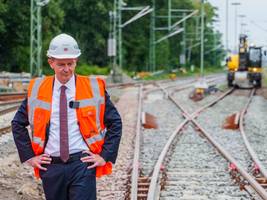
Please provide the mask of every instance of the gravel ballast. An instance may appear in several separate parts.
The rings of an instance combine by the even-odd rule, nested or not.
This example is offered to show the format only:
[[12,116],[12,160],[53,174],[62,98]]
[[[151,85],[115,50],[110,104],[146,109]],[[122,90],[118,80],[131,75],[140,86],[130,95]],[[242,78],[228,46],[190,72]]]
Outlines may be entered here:
[[248,170],[250,166],[251,162],[250,161],[250,157],[243,142],[242,137],[239,130],[235,130],[223,129],[223,125],[226,118],[236,112],[241,111],[244,107],[248,99],[249,98],[245,96],[241,96],[231,95],[226,97],[221,101],[212,107],[207,109],[207,110],[200,114],[197,120],[204,129],[226,150],[246,169]]
[[169,100],[165,97],[163,92],[157,91],[158,92],[153,92],[148,95],[146,100],[144,100],[143,107],[143,111],[155,116],[159,127],[158,129],[143,129],[141,135],[142,139],[141,146],[141,150],[140,161],[142,164],[142,170],[143,174],[147,176],[153,168],[156,161],[168,139],[178,125],[182,122],[183,118],[180,110]]
[[267,115],[267,100],[260,96],[256,96],[254,97],[253,97],[252,101],[245,116],[245,131],[247,138],[255,152],[265,168],[267,168]]
[[167,178],[166,185],[160,195],[160,199],[165,200],[174,200],[178,199],[185,200],[190,200],[194,199],[201,200],[225,200],[250,199],[246,192],[241,192],[238,185],[235,185],[228,172],[228,163],[214,148],[205,138],[200,137],[198,133],[190,125],[183,132],[175,146],[170,162],[166,165],[167,171]]

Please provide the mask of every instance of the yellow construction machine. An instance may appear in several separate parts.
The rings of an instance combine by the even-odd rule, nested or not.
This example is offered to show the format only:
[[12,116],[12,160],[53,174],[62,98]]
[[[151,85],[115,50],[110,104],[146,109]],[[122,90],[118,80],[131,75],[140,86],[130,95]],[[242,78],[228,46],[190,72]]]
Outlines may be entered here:
[[227,59],[228,75],[227,73],[228,86],[230,87],[234,86],[245,87],[252,87],[250,86],[257,87],[261,87],[262,73],[262,47],[257,47],[253,45],[252,45],[248,48],[247,36],[242,34],[240,36],[239,53],[236,55],[232,55]]

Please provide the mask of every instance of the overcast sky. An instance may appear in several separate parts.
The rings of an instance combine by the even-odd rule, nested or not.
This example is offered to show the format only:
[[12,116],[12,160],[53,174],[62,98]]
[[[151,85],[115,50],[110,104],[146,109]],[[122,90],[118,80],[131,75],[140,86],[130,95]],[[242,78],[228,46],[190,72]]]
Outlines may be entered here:
[[[237,44],[234,39],[235,37],[235,10],[237,7],[237,15],[244,15],[247,17],[243,18],[238,17],[237,26],[238,27],[237,32],[240,33],[241,29],[241,20],[243,20],[243,23],[248,24],[244,28],[249,37],[249,43],[253,43],[257,45],[267,46],[267,0],[228,0],[229,19],[228,28],[229,46],[232,50],[235,44]],[[227,0],[208,0],[212,5],[218,8],[217,14],[219,15],[219,22],[216,23],[215,26],[218,29],[223,33],[223,40],[225,45],[225,41],[226,35],[225,36],[226,28],[226,4]],[[233,6],[232,3],[234,2],[239,2],[242,4],[239,6]]]

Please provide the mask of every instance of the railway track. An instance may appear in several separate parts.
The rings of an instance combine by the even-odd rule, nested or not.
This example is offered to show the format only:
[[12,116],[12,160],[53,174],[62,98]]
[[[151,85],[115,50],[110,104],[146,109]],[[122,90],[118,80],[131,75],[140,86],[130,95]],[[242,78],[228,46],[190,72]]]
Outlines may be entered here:
[[18,105],[10,106],[8,107],[0,110],[0,116],[7,114],[7,113],[15,111],[19,108],[20,104],[16,104]]
[[[257,154],[247,138],[247,134],[244,127],[244,118],[248,108],[255,94],[255,90],[252,90],[248,96],[250,97],[245,100],[240,97],[235,97],[238,101],[242,102],[243,106],[241,108],[234,108],[229,105],[228,108],[225,108],[225,112],[231,113],[235,109],[237,110],[240,115],[239,124],[239,129],[235,131],[225,131],[225,134],[217,134],[214,132],[210,135],[214,138],[222,145],[224,145],[224,148],[231,153],[232,156],[248,171],[251,176],[254,176],[255,180],[265,188],[266,188],[267,184],[267,171],[265,166],[264,159],[259,159]],[[231,164],[231,174],[235,177],[237,176],[237,172],[235,164]],[[213,127],[210,127],[210,131],[214,129]],[[263,146],[260,148],[264,150]],[[265,156],[261,158],[265,158],[265,162],[266,160]],[[219,125],[216,122],[215,125]],[[230,103],[231,100],[227,101]],[[218,119],[220,118],[217,114]],[[231,141],[233,142],[226,142]]]
[[251,170],[255,178],[255,180],[265,188],[267,188],[267,170],[264,164],[266,163],[266,159],[263,159],[263,161],[260,160],[258,156],[253,147],[249,141],[246,134],[244,121],[246,112],[247,112],[250,104],[252,100],[252,96],[256,93],[254,91],[251,95],[251,97],[243,109],[240,113],[240,122],[239,129],[245,145],[251,158],[253,162],[251,166],[252,166],[252,169]]
[[11,131],[11,125],[10,125],[0,128],[0,136]]
[[[241,112],[240,123],[240,129],[243,137],[246,144],[246,146],[248,141],[250,145],[248,148],[249,153],[254,157],[253,162],[254,162],[252,166],[253,167],[253,171],[257,176],[260,171],[260,175],[265,177],[266,179],[266,171],[262,168],[267,165],[267,151],[266,146],[267,140],[265,124],[266,124],[266,115],[262,113],[266,110],[264,109],[265,102],[266,100],[261,97],[257,96],[255,96],[249,106],[247,112],[245,109]],[[257,113],[257,115],[254,114]],[[257,155],[255,156],[252,155]]]
[[[0,136],[4,134],[8,133],[11,131],[11,127],[10,123],[11,124],[10,120],[12,119],[12,116],[10,116],[9,117],[10,113],[17,110],[20,105],[21,104],[17,104],[13,105],[11,103],[11,106],[7,107],[8,104],[7,104],[4,106],[5,108],[0,109],[0,117],[2,118],[0,122],[0,124],[3,126],[0,126]],[[6,116],[7,114],[8,116]]]
[[[139,88],[140,84],[138,87],[123,88],[109,88],[108,91],[110,91],[111,97],[114,93],[116,97],[117,96],[123,95],[120,97],[120,101],[117,101],[117,105],[119,109],[124,122],[122,139],[117,161],[115,166],[114,171],[111,176],[104,179],[99,180],[98,185],[98,200],[116,199],[121,200],[130,195],[130,191],[128,189],[128,183],[131,182],[131,175],[132,167],[137,167],[132,165],[134,150],[137,150],[133,146],[135,140],[136,130],[138,130],[136,123],[137,122],[138,108],[138,99],[144,99],[147,92],[155,92],[159,91],[160,95],[165,95],[157,88],[155,81],[153,83],[141,86],[143,87],[142,91],[143,91],[142,97],[137,97],[141,90]],[[184,86],[190,83],[190,88],[194,85],[192,81],[196,82],[196,79],[187,79],[172,81],[170,81],[163,83],[164,88],[171,89],[175,86],[179,88]],[[141,130],[141,147],[143,144],[144,135]],[[127,102],[127,106],[124,105],[123,102]],[[113,186],[114,181],[117,183]],[[182,114],[180,117],[182,118]],[[175,107],[172,108],[176,109]]]
[[[137,150],[140,146],[140,136],[136,137],[136,144],[139,144],[135,148],[136,154],[135,152],[136,158],[134,162],[131,182],[132,183],[131,190],[132,191],[128,193],[132,195],[125,198],[128,199],[147,199],[146,193],[149,185],[149,181],[153,167],[155,163],[157,158],[160,154],[160,152],[170,136],[173,130],[175,129],[175,125],[178,121],[182,122],[182,117],[184,113],[177,110],[173,103],[165,99],[165,102],[158,100],[155,104],[150,106],[158,108],[158,112],[152,113],[158,116],[164,116],[163,112],[163,106],[159,107],[159,105],[163,105],[170,117],[164,121],[164,117],[158,122],[164,124],[169,124],[170,126],[166,128],[162,130],[154,131],[146,131],[145,133],[141,133],[145,144],[142,144],[142,150]],[[168,94],[167,89],[173,88],[172,86],[164,87],[160,86],[161,92],[162,93],[160,98]],[[190,83],[186,83],[186,84],[182,86],[175,89],[176,91],[180,90],[184,90],[193,86],[194,84]],[[154,92],[159,89],[151,89],[147,92]],[[188,121],[187,120],[182,123],[181,129]],[[141,153],[141,157],[139,162],[139,157],[137,152]],[[168,106],[167,110],[166,105],[170,104],[173,106]],[[157,144],[151,145],[151,143],[159,143]],[[180,115],[177,119],[177,114]],[[136,188],[138,188],[138,195]],[[150,110],[154,110],[151,107]],[[148,105],[144,106],[147,107]],[[136,134],[139,135],[140,133]],[[174,126],[171,126],[173,124]]]
[[[250,171],[250,166],[251,162],[247,162],[250,160],[250,156],[243,141],[239,130],[237,129],[234,130],[230,129],[223,129],[223,124],[224,120],[235,113],[239,113],[243,109],[249,99],[250,100],[253,96],[254,90],[249,91],[243,90],[236,90],[232,94],[228,96],[224,99],[216,104],[212,109],[208,109],[198,117],[198,123],[208,132],[209,132],[211,137],[215,140],[221,145],[223,145],[224,149],[230,153],[244,168],[246,171]],[[212,123],[207,124],[207,119],[212,119]],[[239,102],[235,104],[231,103],[234,99]]]
[[[143,176],[139,176],[139,181],[137,178],[137,190],[139,186],[139,193],[147,193],[147,189],[151,184],[150,179],[151,181],[151,177],[149,175],[151,175],[151,171],[149,174],[149,168],[153,167],[155,163],[152,165],[147,167],[148,170],[145,173],[145,167],[143,166],[141,166],[143,169],[142,174]],[[183,122],[186,120],[188,120],[188,122],[183,124],[187,124],[186,128],[182,128],[191,130],[195,127],[187,123],[191,120],[192,122],[194,121],[190,118],[193,117],[197,117],[198,115],[201,111],[201,109],[199,109],[192,115],[187,115],[184,111],[180,112],[178,110],[178,115],[181,115],[177,118],[182,118],[182,116],[186,117],[184,121],[180,120]],[[166,86],[165,88],[161,87],[163,97],[164,95],[168,95],[170,92],[166,90],[174,89],[173,88],[171,85],[170,87]],[[161,180],[163,176],[167,177],[171,175],[167,175],[164,171],[164,168],[168,165],[162,165],[160,166],[160,170],[162,173],[161,177],[162,176],[160,180]],[[204,139],[202,139],[202,144],[200,139],[199,141],[201,142],[198,145],[205,147],[207,146],[206,142]],[[173,183],[170,184],[166,184],[165,187],[166,188],[170,187],[169,188],[170,191],[174,191],[171,189]],[[139,197],[138,199],[147,199],[147,195],[141,195],[141,198]],[[137,164],[137,174],[140,174],[141,170],[140,172],[140,165],[138,166]],[[160,141],[164,144],[165,144],[167,140],[168,139],[165,139],[166,141]],[[191,87],[189,85],[185,87],[183,89]],[[160,197],[163,199],[165,198],[163,193],[163,195]],[[172,142],[175,144],[175,142],[179,142],[179,140],[175,141]],[[141,102],[142,102],[142,97],[139,97]],[[216,103],[210,103],[210,105],[208,106],[210,106]],[[200,138],[203,136],[196,135]],[[186,132],[188,130],[183,130],[183,132]],[[173,171],[172,171],[173,174],[177,173]],[[149,176],[144,176],[144,173],[145,174]],[[185,135],[190,135],[188,134],[182,134]],[[216,158],[216,156],[218,155],[214,154]],[[140,191],[140,187],[144,189],[141,189]],[[139,124],[138,126],[140,126],[140,121]],[[174,146],[170,145],[171,146],[174,148]],[[216,173],[216,171],[212,172],[215,173]],[[168,195],[166,198],[168,199]],[[169,128],[172,129],[172,127]],[[139,160],[139,159],[140,158],[136,159]],[[133,192],[129,193],[132,194],[132,193]],[[154,82],[153,84],[155,85]],[[174,101],[176,100],[171,100]],[[174,194],[177,195],[179,194]],[[179,196],[174,196],[177,197]],[[168,138],[167,136],[166,138]],[[199,175],[201,175],[200,173]],[[133,177],[132,175],[131,177]],[[262,180],[261,178],[260,180]],[[231,188],[230,186],[229,188]],[[173,199],[175,199],[174,197]],[[191,85],[192,87],[192,84]],[[177,129],[176,130],[177,132]],[[191,136],[192,138],[192,135]],[[185,140],[186,142],[186,139]],[[134,165],[133,166],[134,168]],[[133,182],[133,179],[132,180]],[[166,197],[166,194],[165,195]]]
[[[132,174],[131,185],[132,183],[131,190],[131,199],[154,199],[159,196],[160,184],[162,185],[159,178],[161,170],[163,171],[165,165],[162,165],[166,155],[169,151],[168,147],[170,148],[174,142],[177,135],[184,127],[189,121],[193,122],[194,126],[195,127],[202,132],[202,136],[204,135],[208,140],[222,155],[231,163],[236,163],[235,159],[228,153],[217,143],[210,136],[199,124],[195,119],[199,114],[201,112],[211,106],[215,104],[226,96],[230,94],[233,90],[229,90],[215,100],[211,102],[207,105],[199,109],[192,114],[188,114],[182,106],[178,103],[176,101],[173,97],[169,96],[169,97],[174,103],[178,104],[179,108],[183,111],[183,114],[186,119],[178,126],[166,144],[166,148],[162,151],[156,164],[154,168],[152,176],[142,176],[140,169],[136,166],[136,172]],[[262,187],[253,179],[251,175],[247,173],[247,171],[237,164],[234,166],[238,172],[238,179],[242,176],[243,182],[248,182],[253,188],[257,193],[260,196],[264,199],[266,194]],[[249,188],[248,185],[241,185],[248,191],[249,191],[255,195],[252,191],[250,186]],[[161,87],[166,96],[169,94],[165,89]],[[166,173],[162,172],[161,174],[161,178],[165,176],[166,178]],[[245,194],[238,194],[238,198]],[[148,186],[150,193],[147,194],[148,190]],[[133,164],[133,166],[138,165],[139,164]],[[258,180],[262,181],[262,178],[258,179]]]
[[[124,151],[120,151],[121,157],[125,159],[121,161],[118,159],[114,169],[112,177],[114,178],[106,177],[102,181],[98,181],[98,195],[99,200],[110,199],[123,199],[124,197],[126,184],[125,181],[130,176],[129,171],[131,166],[132,160],[131,153],[132,155],[131,142],[132,141],[131,137],[135,138],[134,132],[134,128],[131,134],[131,128],[128,122],[133,119],[128,118],[127,109],[128,106],[133,108],[128,111],[128,113],[137,107],[130,103],[126,100],[134,99],[137,92],[133,94],[133,91],[137,91],[137,87],[133,88],[129,88],[129,90],[125,88],[128,95],[123,96],[129,98],[122,98],[125,100],[119,101],[119,104],[124,104],[121,102],[127,102],[127,107],[122,108],[122,109],[126,110],[125,113],[126,118],[125,119],[125,123],[127,120],[127,125],[125,125],[130,127],[129,128],[124,126],[126,129],[123,136],[126,136],[127,140],[131,140],[126,144],[128,148]],[[7,145],[5,142],[5,146],[1,148],[8,149],[7,146],[9,147],[13,145],[12,134],[7,134],[1,139],[6,142],[9,137]],[[170,81],[170,84],[179,84],[182,82],[176,81]],[[13,181],[18,185],[23,185],[25,182]],[[0,151],[3,152],[13,152],[14,147],[6,151]],[[103,182],[103,187],[99,187],[102,184],[99,182]],[[126,130],[130,131],[129,132],[128,136]],[[145,85],[145,87],[150,87],[149,85]],[[8,187],[13,188],[13,185]],[[151,83],[152,86],[155,83]],[[5,116],[0,118],[6,118]],[[121,179],[122,183],[119,183]],[[115,180],[116,184],[113,184]],[[4,153],[3,155],[5,157],[6,157]],[[132,121],[135,123],[135,120]],[[12,177],[9,178],[12,180]],[[120,89],[124,89],[123,87]],[[6,123],[2,123],[3,125]],[[13,190],[16,191],[16,189]]]
[[191,199],[205,200],[212,199],[218,199],[222,200],[229,199],[250,199],[248,194],[239,190],[238,186],[235,185],[226,170],[227,163],[224,159],[212,146],[201,134],[197,132],[192,124],[188,124],[177,140],[173,142],[167,156],[169,160],[163,163],[165,169],[162,169],[161,186],[159,195],[159,199]]
[[[168,152],[170,156],[171,155],[172,155],[171,151],[168,149],[173,146],[173,142],[175,145],[175,141],[180,137],[178,134],[182,134],[185,125],[200,114],[200,112],[202,112],[209,107],[215,104],[233,91],[233,89],[227,91],[214,100],[202,107],[198,109],[192,114],[191,115],[187,113],[183,106],[178,103],[176,99],[171,96],[168,97],[183,111],[185,118],[184,122],[182,124],[178,125],[176,130],[173,133],[165,147],[160,156],[154,168],[151,182],[149,187],[150,193],[148,193],[148,199],[154,199],[156,194],[150,191],[155,191],[156,187],[157,180],[159,175],[160,169],[163,165],[163,161],[166,162],[164,165],[168,164],[168,157],[166,161],[165,158]],[[192,157],[196,156],[193,153]],[[169,160],[173,160],[170,157]],[[179,172],[175,172],[177,173],[181,173],[181,171]],[[175,184],[179,186],[179,183]],[[194,159],[193,162],[194,164]],[[167,173],[166,176],[168,175]]]
[[0,117],[2,117],[1,121],[2,127],[0,127],[0,136],[7,133],[11,131],[11,128],[10,121],[8,121],[9,118],[12,119],[9,117],[6,117],[4,116],[12,112],[17,110],[19,107],[22,100],[10,100],[8,101],[0,102]]
[[[172,177],[171,173],[169,175],[165,172],[161,173],[161,179],[157,179],[159,178],[160,169],[164,160],[168,163],[169,158],[165,158],[165,157],[170,150],[168,149],[173,145],[171,144],[175,144],[175,139],[176,135],[183,126],[185,123],[180,125],[174,133],[173,138],[169,140],[165,147],[166,147],[165,152],[162,153],[156,165],[155,166],[150,184],[149,191],[147,199],[154,199],[159,196],[163,199],[173,199],[173,197],[172,196],[166,197],[166,193],[165,192],[165,196],[160,196],[159,192],[160,190],[159,182],[161,183],[161,187],[162,187],[166,186],[164,185],[166,184],[169,188],[172,183],[168,182],[168,183],[164,183],[164,179],[166,181],[167,177]],[[203,107],[190,116],[189,114],[185,114],[185,117],[190,118],[196,128],[201,131],[204,136],[209,140],[211,144],[217,148],[220,153],[231,163],[235,163],[235,170],[239,172],[238,177],[239,180],[242,175],[246,181],[253,187],[260,196],[264,199],[266,198],[266,193],[252,177],[252,176],[247,173],[239,164],[237,164],[235,159],[228,153],[215,141],[213,139],[206,130],[204,130],[194,118],[198,115],[201,110],[205,108],[206,107]],[[252,190],[245,184],[241,185],[246,189],[250,191]],[[214,104],[219,101],[215,100],[217,101],[211,102],[208,106],[207,104],[206,108]],[[176,102],[179,107],[186,113],[186,112],[183,107]],[[181,175],[181,171],[176,172],[176,173]],[[179,163],[177,163],[173,166],[179,166]],[[217,199],[213,197],[212,197],[208,199]],[[206,195],[203,199],[207,199]],[[226,196],[225,195],[222,199],[226,198]],[[177,182],[175,186],[179,185]],[[193,179],[196,181],[199,179]],[[185,190],[181,193],[186,192]],[[175,99],[172,100],[175,102]],[[201,196],[200,195],[198,199],[200,198]],[[199,142],[198,139],[197,142]],[[159,181],[162,180],[162,182]],[[142,198],[145,199],[147,198]]]
[[[199,126],[198,128],[195,123],[194,126],[189,126],[188,130],[183,131],[183,134],[173,153],[169,163],[166,163],[168,167],[167,168],[165,177],[162,184],[163,188],[160,194],[160,199],[172,199],[172,195],[171,191],[176,191],[176,195],[184,199],[251,199],[250,195],[240,192],[238,187],[231,182],[231,180],[225,169],[227,164],[223,158],[212,148],[210,143],[205,139],[203,139],[201,134],[196,134],[196,128],[203,129]],[[198,116],[199,112],[191,115],[192,118]],[[217,124],[213,126],[219,126]]]
[[0,101],[8,101],[13,100],[24,99],[26,97],[26,93],[24,92],[12,92],[10,93],[0,93]]

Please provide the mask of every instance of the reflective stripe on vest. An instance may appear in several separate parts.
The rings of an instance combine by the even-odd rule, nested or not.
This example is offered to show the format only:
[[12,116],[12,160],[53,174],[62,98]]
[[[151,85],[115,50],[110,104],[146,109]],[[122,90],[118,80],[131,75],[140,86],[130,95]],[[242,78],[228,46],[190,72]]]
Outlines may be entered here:
[[44,147],[44,141],[41,140],[41,138],[34,136],[33,135],[32,142],[33,142],[37,144],[42,148]]
[[29,112],[28,116],[30,125],[32,132],[33,137],[31,141],[37,144],[41,147],[45,146],[44,145],[44,141],[39,137],[34,136],[33,132],[34,130],[34,123],[33,125],[34,119],[34,110],[37,108],[42,108],[42,109],[50,111],[50,108],[51,104],[41,100],[37,99],[39,89],[44,79],[44,77],[42,78],[36,78],[36,79],[33,84],[30,97],[28,97],[28,104]]
[[97,110],[96,114],[97,114],[96,118],[97,130],[101,131],[100,124],[100,105],[103,104],[104,104],[104,97],[101,97],[99,87],[98,82],[96,78],[92,78],[90,79],[91,81],[91,87],[92,85],[94,99],[96,99],[96,106]]
[[29,112],[29,122],[32,127],[33,127],[34,111],[37,108],[42,108],[42,109],[50,111],[50,108],[51,104],[47,102],[37,99],[39,89],[41,84],[44,79],[45,78],[37,78],[34,83],[33,87],[32,88],[31,95],[28,99],[28,108],[30,109]]
[[[96,122],[98,133],[99,134],[87,139],[87,143],[90,145],[96,142],[100,141],[104,139],[106,133],[106,129],[102,130],[101,131],[100,120],[100,105],[104,103],[104,99],[105,98],[100,95],[99,86],[98,82],[96,78],[89,78],[91,85],[93,93],[93,98],[88,99],[78,100],[79,104],[80,109],[81,108],[89,106],[94,106],[96,109]],[[37,78],[34,83],[33,87],[32,88],[31,95],[29,98],[28,102],[30,111],[29,112],[29,120],[32,131],[34,130],[33,128],[34,110],[37,108],[42,108],[42,109],[50,111],[51,103],[48,103],[44,101],[37,99],[39,89],[41,84],[44,79],[45,78]],[[41,138],[37,137],[33,135],[32,141],[42,147],[44,146],[44,141],[41,140]]]
[[[104,131],[101,131],[100,122],[100,105],[104,103],[104,96],[103,98],[100,94],[98,82],[96,78],[89,78],[90,83],[91,81],[91,85],[93,92],[93,98],[80,100],[76,101],[79,102],[79,108],[82,108],[88,106],[94,106],[96,109],[96,121],[97,129],[99,133],[99,135],[104,135],[100,133]],[[105,137],[101,137],[99,140],[103,139]],[[90,142],[89,144],[91,144]]]
[[102,132],[101,130],[99,134],[94,136],[87,139],[86,140],[89,145],[90,145],[96,142],[103,140],[105,136],[107,130],[105,128]]

